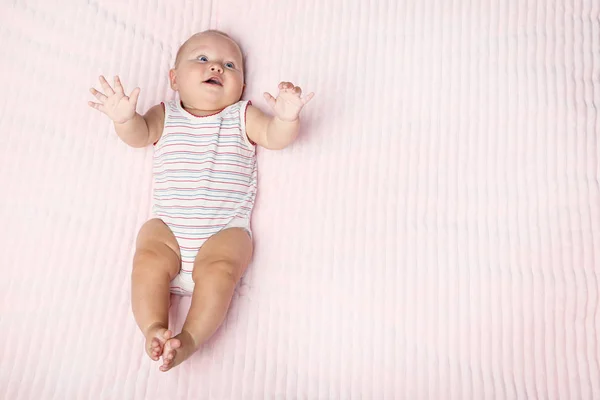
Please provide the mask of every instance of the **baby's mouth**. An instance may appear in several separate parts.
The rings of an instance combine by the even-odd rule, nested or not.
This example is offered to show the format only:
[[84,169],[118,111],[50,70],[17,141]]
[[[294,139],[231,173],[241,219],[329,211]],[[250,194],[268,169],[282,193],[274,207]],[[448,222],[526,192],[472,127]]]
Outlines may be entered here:
[[211,78],[203,82],[205,83],[213,85],[223,86],[223,84],[217,79],[215,78]]

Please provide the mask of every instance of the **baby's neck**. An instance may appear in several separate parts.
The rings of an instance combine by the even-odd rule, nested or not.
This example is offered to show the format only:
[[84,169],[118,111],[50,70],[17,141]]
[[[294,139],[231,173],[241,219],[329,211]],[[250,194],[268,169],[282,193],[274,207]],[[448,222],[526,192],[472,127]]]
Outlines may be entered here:
[[223,109],[208,110],[204,109],[199,109],[186,105],[182,100],[181,102],[181,106],[188,112],[193,115],[201,117],[216,114],[223,110]]

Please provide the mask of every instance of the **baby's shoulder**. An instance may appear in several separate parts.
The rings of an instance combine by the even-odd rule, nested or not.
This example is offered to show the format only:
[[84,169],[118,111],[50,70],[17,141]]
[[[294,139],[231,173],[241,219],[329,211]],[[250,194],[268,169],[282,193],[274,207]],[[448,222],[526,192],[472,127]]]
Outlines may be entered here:
[[245,108],[249,103],[250,105],[250,101],[245,100],[241,100],[231,105],[227,107],[226,107],[223,113],[226,114],[235,114],[240,113],[241,110],[245,109]]
[[166,100],[161,102],[163,109],[165,113],[174,113],[178,111],[178,104],[176,100]]

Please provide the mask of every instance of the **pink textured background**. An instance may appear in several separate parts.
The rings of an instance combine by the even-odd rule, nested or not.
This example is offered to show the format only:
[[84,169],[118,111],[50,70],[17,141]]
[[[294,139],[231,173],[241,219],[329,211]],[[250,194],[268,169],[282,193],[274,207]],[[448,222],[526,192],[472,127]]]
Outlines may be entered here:
[[[486,0],[379,0],[362,1],[186,0],[86,1],[1,0],[0,5],[0,321],[0,399],[523,399],[600,399],[598,274],[600,265],[600,118],[600,2],[591,0]],[[142,338],[130,313],[129,277],[135,234],[149,214],[151,149],[133,150],[118,140],[107,118],[87,108],[88,86],[96,84],[98,74],[120,74],[127,90],[142,87],[139,112],[172,95],[166,77],[178,45],[193,32],[209,28],[225,29],[238,39],[248,56],[248,98],[264,109],[261,92],[274,91],[279,80],[291,80],[318,94],[305,111],[302,137],[283,152],[259,151],[260,187],[253,223],[256,240],[255,260],[240,286],[226,324],[206,347],[181,367],[165,375],[144,355]],[[185,300],[173,308],[185,310]]]

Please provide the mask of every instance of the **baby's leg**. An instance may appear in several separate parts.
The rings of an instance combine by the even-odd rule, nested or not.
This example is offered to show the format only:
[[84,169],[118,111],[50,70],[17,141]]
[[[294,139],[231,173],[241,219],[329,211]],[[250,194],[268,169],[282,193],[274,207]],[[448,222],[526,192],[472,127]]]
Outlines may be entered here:
[[132,309],[137,324],[146,338],[146,352],[155,361],[162,355],[165,342],[173,336],[168,329],[168,314],[170,299],[170,281],[178,274],[180,267],[180,255],[178,243],[170,229],[159,219],[152,219],[145,223],[138,234],[132,272]]
[[246,231],[240,228],[231,228],[222,231],[206,241],[199,251],[195,261],[192,276],[195,285],[190,308],[181,333],[166,342],[163,355],[163,364],[159,369],[166,371],[179,364],[186,359],[211,337],[223,321],[226,315],[237,283],[243,274],[251,259],[252,253],[252,240]]

